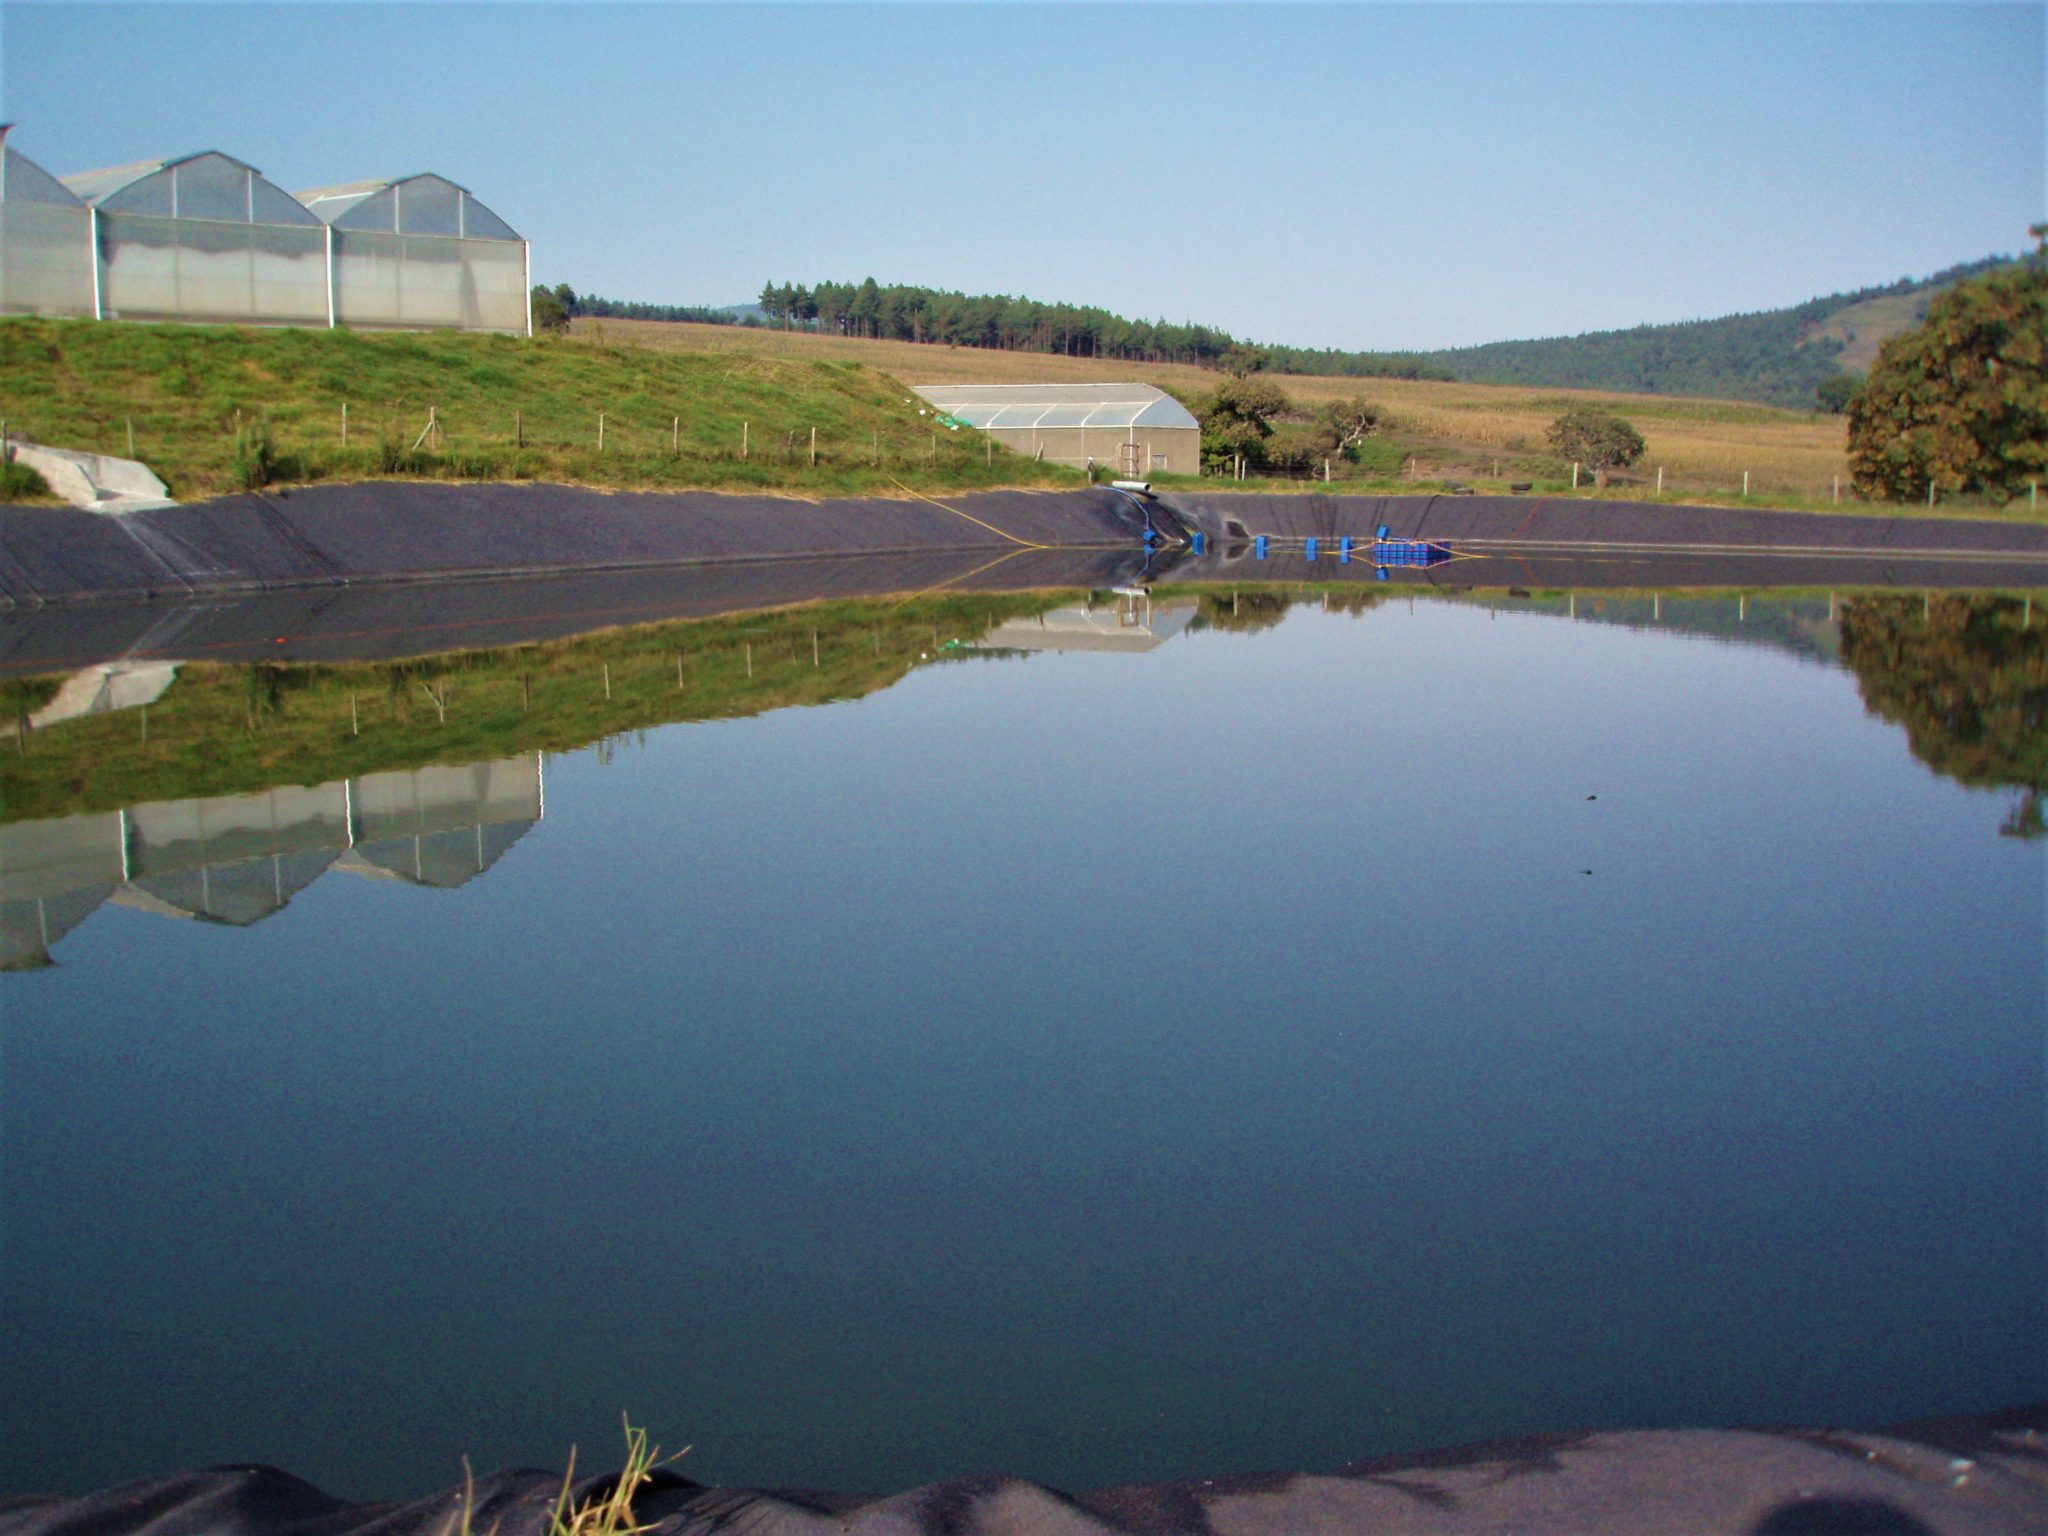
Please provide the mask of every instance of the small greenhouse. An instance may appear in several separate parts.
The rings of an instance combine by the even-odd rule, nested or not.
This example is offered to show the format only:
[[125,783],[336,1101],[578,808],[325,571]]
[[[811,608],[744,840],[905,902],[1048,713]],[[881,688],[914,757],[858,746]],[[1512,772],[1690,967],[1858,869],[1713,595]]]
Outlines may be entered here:
[[1201,428],[1193,416],[1176,400],[1155,387],[1137,383],[1082,383],[1076,384],[976,385],[938,384],[912,387],[941,413],[983,431],[1008,448],[1044,460],[1083,467],[1092,462],[1128,479],[1159,473],[1199,473]]
[[464,187],[430,172],[390,180],[368,181],[301,192],[298,199],[332,234],[334,315],[337,324],[366,328],[450,328],[530,333],[528,250],[525,240]]
[[331,325],[326,230],[302,205],[247,164],[214,150],[167,160],[155,160],[65,177],[63,183],[87,205],[92,218],[94,308],[99,318],[314,325]]
[[87,256],[91,240],[91,212],[74,193],[19,152],[10,141],[12,125],[0,123],[0,313],[90,317],[94,313],[92,274]]

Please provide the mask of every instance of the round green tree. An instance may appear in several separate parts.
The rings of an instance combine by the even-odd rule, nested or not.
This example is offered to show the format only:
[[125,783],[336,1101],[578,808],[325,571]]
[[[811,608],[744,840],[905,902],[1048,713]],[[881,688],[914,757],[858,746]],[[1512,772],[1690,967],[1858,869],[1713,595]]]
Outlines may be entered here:
[[1628,466],[1640,460],[1647,447],[1643,438],[1629,422],[1617,416],[1581,408],[1567,413],[1554,420],[1547,433],[1550,445],[1560,458],[1580,464],[1593,472],[1596,485],[1605,486],[1609,470]]
[[1860,493],[1877,498],[1917,499],[1934,490],[1984,492],[2002,498],[2024,492],[2030,483],[2048,476],[2048,256],[2039,253],[2024,262],[1955,286],[1932,302],[1923,326],[1885,341],[1866,383],[1849,404],[1849,448],[1854,481]]

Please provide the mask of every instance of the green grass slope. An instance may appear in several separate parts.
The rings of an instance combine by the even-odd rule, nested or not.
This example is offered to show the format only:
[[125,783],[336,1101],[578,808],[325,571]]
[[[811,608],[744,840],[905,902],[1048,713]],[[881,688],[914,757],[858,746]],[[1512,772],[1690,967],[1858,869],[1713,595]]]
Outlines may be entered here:
[[906,389],[886,375],[853,362],[671,352],[566,341],[428,332],[398,334],[0,319],[0,412],[10,432],[51,445],[128,456],[147,462],[183,500],[265,484],[407,476],[554,481],[630,489],[770,489],[817,496],[895,491],[898,482],[923,491],[1076,482],[1076,474],[995,449],[971,430],[933,432]]
[[1465,381],[1740,399],[1795,409],[1812,409],[1818,383],[1839,371],[1867,368],[1882,340],[1919,323],[1932,296],[1957,282],[2008,263],[2011,258],[1995,257],[1946,270],[1928,278],[1818,298],[1787,308],[1677,324],[1653,325],[1567,337],[1493,343],[1426,354],[1426,360]]

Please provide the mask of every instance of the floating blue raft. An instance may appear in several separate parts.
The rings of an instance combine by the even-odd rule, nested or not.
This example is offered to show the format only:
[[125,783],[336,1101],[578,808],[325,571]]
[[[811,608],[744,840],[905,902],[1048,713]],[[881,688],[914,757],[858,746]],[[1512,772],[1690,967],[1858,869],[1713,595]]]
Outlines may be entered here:
[[1374,541],[1371,553],[1373,564],[1380,566],[1429,568],[1446,562],[1454,558],[1453,552],[1444,545],[1427,541],[1399,539],[1383,539]]
[[1391,537],[1390,526],[1383,524],[1377,528],[1372,548],[1372,562],[1377,567],[1429,568],[1454,559],[1453,551],[1444,545],[1430,541]]

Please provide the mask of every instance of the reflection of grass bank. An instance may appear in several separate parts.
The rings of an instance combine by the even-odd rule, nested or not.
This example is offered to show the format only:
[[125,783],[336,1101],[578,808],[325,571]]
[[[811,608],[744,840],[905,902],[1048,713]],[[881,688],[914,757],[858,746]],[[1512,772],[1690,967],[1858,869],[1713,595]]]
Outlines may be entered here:
[[[146,708],[84,717],[20,737],[17,709],[0,735],[0,820],[12,821],[111,809],[144,801],[236,794],[288,783],[316,783],[388,769],[478,761],[531,750],[566,751],[621,733],[679,721],[737,718],[780,708],[861,697],[891,685],[949,640],[977,637],[1001,618],[1043,611],[1061,598],[1043,595],[928,596],[896,602],[848,602],[715,619],[680,621],[507,650],[460,653],[406,662],[324,666],[187,664],[164,696]],[[21,702],[47,684],[7,684]]]
[[224,493],[257,483],[401,477],[533,480],[635,489],[777,489],[812,495],[897,494],[897,479],[922,489],[1080,483],[1077,473],[988,448],[978,432],[934,432],[897,381],[853,362],[680,354],[561,341],[433,332],[393,334],[12,319],[0,320],[0,359],[10,431],[48,444],[126,456],[146,461],[181,499]]

